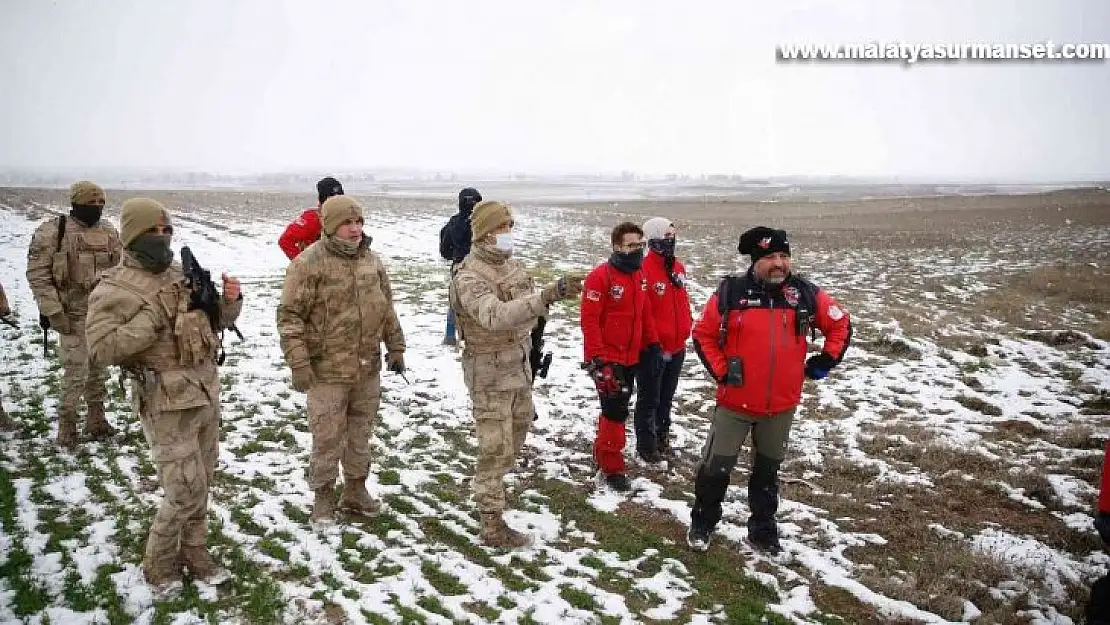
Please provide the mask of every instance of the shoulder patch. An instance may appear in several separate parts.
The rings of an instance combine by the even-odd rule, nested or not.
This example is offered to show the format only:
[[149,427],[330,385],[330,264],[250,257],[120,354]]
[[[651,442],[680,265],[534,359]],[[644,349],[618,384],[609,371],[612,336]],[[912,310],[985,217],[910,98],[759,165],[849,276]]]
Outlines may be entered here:
[[834,304],[835,305],[830,305],[827,311],[828,317],[833,321],[838,321],[843,318],[845,313],[839,306]]
[[601,293],[599,291],[590,289],[586,291],[585,296],[587,300],[591,301],[596,302],[600,301],[601,297]]

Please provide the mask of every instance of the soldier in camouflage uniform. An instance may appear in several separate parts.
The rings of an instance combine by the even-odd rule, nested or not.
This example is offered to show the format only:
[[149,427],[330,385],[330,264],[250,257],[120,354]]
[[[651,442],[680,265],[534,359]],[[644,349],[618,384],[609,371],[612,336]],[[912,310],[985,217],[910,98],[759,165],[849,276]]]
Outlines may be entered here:
[[71,213],[44,222],[34,232],[29,250],[26,276],[40,313],[58,333],[63,365],[62,396],[58,409],[57,444],[72,452],[78,443],[77,412],[82,396],[87,404],[85,435],[100,441],[116,433],[106,419],[104,410],[106,370],[89,366],[85,330],[85,319],[89,295],[99,274],[119,262],[121,251],[120,237],[115,228],[101,218],[105,200],[104,191],[94,183],[83,181],[71,185]]
[[[7,414],[2,405],[2,398],[0,398],[0,431],[7,432],[16,431],[18,427]],[[0,318],[7,318],[11,313],[11,309],[7,299],[2,285],[0,285]]]
[[[220,385],[216,360],[220,343],[204,310],[190,310],[190,290],[186,285],[180,265],[173,263],[171,218],[160,203],[149,199],[131,199],[122,205],[121,228],[125,251],[120,265],[105,272],[90,297],[87,330],[91,365],[96,366],[120,365],[131,380],[132,396],[165,494],[148,535],[142,567],[147,581],[164,597],[180,586],[183,565],[193,577],[216,585],[229,579],[229,573],[215,564],[206,548],[206,522],[208,494],[218,455],[220,412],[219,397]],[[238,280],[224,274],[217,325],[223,329],[232,325],[240,312],[242,297]]]
[[556,301],[576,296],[581,292],[582,276],[566,276],[536,292],[533,282],[519,262],[511,258],[513,218],[510,207],[498,201],[483,201],[475,206],[471,219],[473,245],[471,251],[459,266],[453,279],[450,296],[463,343],[462,362],[464,379],[472,400],[479,449],[474,482],[474,494],[481,516],[480,540],[491,547],[519,547],[528,544],[527,538],[507,525],[502,517],[505,505],[504,475],[513,465],[522,447],[534,416],[531,368],[529,362],[532,330],[541,316],[546,317],[550,305]]
[[368,517],[380,511],[380,503],[369,494],[365,484],[370,468],[370,436],[380,405],[381,344],[386,344],[388,369],[397,372],[404,372],[405,339],[393,305],[390,281],[380,257],[370,250],[371,238],[363,233],[363,208],[347,195],[328,198],[321,207],[323,237],[290,262],[276,316],[281,345],[296,390],[307,393],[307,410],[313,445],[307,479],[315,497],[311,520],[318,525],[335,522],[335,485],[341,461],[345,482],[339,508]]

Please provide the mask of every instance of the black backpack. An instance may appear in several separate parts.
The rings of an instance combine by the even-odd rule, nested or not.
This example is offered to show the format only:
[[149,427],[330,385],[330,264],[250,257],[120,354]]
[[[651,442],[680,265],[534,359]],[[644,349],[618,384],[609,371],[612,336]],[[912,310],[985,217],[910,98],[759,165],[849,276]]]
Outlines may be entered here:
[[451,235],[451,226],[453,217],[441,229],[440,233],[439,250],[442,257],[447,260],[454,260],[453,247],[453,241]]

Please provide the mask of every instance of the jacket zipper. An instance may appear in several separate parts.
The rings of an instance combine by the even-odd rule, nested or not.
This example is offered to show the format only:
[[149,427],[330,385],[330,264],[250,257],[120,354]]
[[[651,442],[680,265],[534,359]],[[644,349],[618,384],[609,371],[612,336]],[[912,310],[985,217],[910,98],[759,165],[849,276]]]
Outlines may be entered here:
[[766,410],[770,411],[773,399],[773,391],[775,356],[776,334],[777,325],[774,318],[775,308],[773,296],[770,300],[770,306],[769,311],[771,316],[770,329],[770,336],[771,340],[769,365],[768,372],[768,392]]

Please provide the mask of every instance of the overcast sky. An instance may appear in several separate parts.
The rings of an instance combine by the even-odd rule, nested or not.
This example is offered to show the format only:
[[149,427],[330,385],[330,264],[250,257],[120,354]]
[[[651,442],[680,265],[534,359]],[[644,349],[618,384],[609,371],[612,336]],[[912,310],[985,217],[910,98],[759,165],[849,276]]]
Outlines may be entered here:
[[396,166],[450,170],[687,172],[691,173],[896,175],[1027,178],[1110,177],[1110,62],[1090,63],[822,64],[778,64],[774,45],[791,42],[1110,42],[1110,2],[982,0],[836,2],[560,1],[240,1],[0,0],[0,166],[69,167],[172,167],[234,172]]

